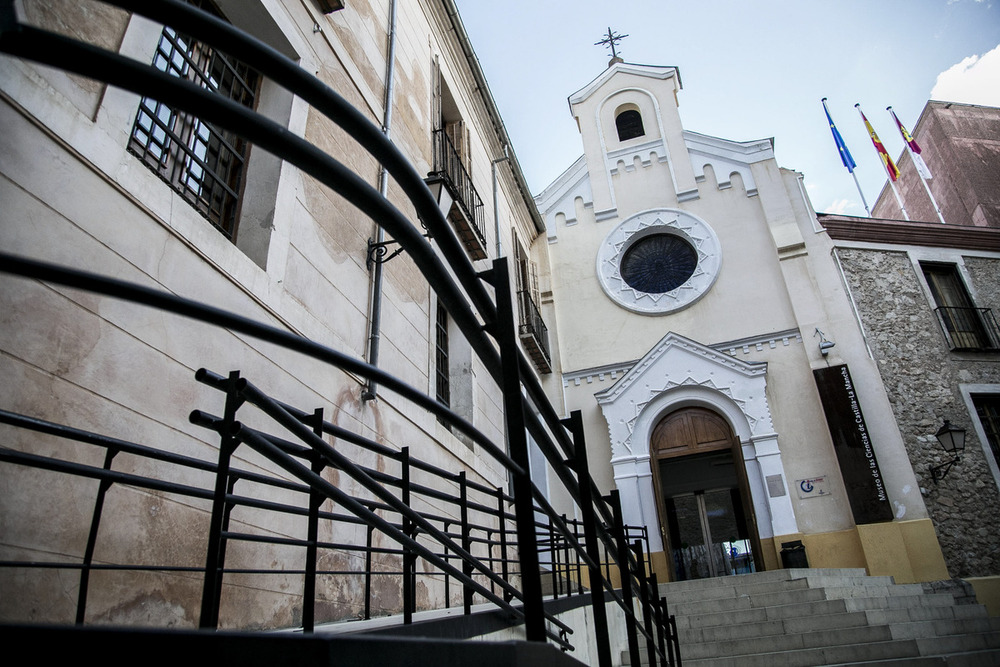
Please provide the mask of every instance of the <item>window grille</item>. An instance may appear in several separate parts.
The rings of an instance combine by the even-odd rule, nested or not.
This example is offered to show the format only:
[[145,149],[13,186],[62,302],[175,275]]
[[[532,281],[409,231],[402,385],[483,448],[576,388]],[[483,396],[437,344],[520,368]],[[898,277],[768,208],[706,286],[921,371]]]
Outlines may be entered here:
[[995,462],[1000,466],[1000,395],[973,395],[972,400],[977,412],[978,417],[985,433],[987,441]]
[[450,384],[448,322],[448,313],[442,304],[438,303],[437,307],[436,326],[435,368],[436,372],[436,399],[445,406],[450,406]]
[[[235,237],[243,177],[250,145],[235,134],[148,97],[140,101],[128,148],[231,240]],[[261,78],[260,74],[245,64],[167,26],[163,29],[153,61],[157,69],[214,91],[252,109],[255,105]],[[195,0],[190,3],[221,17],[220,13],[209,0]]]
[[993,314],[989,309],[979,308],[975,306],[960,277],[956,266],[945,264],[921,264],[922,270],[937,307],[935,312],[952,350],[993,350],[1000,349],[1000,334]]

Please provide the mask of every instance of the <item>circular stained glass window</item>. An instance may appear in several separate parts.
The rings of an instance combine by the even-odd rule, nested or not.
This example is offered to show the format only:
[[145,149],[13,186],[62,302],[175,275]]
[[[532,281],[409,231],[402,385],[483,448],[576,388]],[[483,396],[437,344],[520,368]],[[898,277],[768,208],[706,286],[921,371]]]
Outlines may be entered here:
[[673,234],[653,234],[644,237],[632,244],[624,254],[619,268],[622,279],[633,289],[650,294],[661,294],[672,291],[688,281],[697,267],[697,255],[695,250],[685,239]]

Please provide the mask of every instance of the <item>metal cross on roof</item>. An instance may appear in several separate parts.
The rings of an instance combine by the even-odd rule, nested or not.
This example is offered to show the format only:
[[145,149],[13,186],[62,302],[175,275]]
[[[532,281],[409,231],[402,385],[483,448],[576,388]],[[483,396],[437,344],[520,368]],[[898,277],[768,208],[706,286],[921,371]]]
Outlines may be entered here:
[[614,33],[610,27],[608,27],[607,36],[603,39],[595,43],[595,45],[606,45],[610,46],[612,58],[619,58],[616,49],[616,44],[624,38],[629,36],[628,34],[622,35]]

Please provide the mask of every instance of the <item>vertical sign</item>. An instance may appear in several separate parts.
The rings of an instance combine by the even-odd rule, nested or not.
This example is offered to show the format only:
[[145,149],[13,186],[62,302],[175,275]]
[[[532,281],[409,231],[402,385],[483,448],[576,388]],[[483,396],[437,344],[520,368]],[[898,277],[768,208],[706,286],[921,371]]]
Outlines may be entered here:
[[861,408],[847,365],[813,370],[854,518],[856,524],[863,524],[890,521],[894,518]]

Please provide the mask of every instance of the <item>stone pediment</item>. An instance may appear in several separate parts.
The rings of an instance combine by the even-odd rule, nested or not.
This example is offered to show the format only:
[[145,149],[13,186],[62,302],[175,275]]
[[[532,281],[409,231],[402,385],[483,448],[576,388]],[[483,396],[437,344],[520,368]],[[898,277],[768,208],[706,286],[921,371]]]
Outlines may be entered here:
[[643,65],[621,62],[611,66],[587,85],[569,97],[569,102],[571,106],[586,100],[604,85],[608,81],[616,75],[621,74],[628,74],[655,79],[667,79],[677,77],[677,88],[681,88],[679,70],[674,66],[659,66]]
[[[746,431],[735,422],[734,430],[744,439],[774,432],[765,393],[767,367],[765,363],[748,363],[675,333],[670,332],[611,387],[595,395],[607,419],[614,457],[640,454],[631,443],[637,420],[642,416],[645,423],[660,418],[648,412],[660,410],[660,406],[680,407],[676,400],[682,398],[686,405],[704,405],[719,409],[729,405],[728,414],[745,418],[729,421],[742,423]],[[642,442],[639,449],[646,450],[646,444]]]

